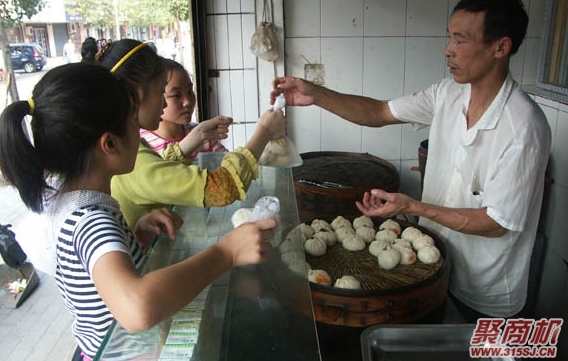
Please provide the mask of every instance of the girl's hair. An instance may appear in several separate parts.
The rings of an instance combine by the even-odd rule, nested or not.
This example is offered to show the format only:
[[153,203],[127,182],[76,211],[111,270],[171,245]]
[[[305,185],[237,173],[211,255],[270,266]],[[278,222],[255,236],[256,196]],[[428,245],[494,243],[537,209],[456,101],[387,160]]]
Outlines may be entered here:
[[[179,63],[173,60],[169,59],[164,59],[164,62],[165,70],[168,74],[169,78],[171,73],[175,70],[183,72],[189,76],[189,74],[185,68]],[[190,80],[191,82],[191,78],[190,76]]]
[[[88,171],[93,150],[97,141],[103,133],[110,132],[119,136],[124,136],[126,129],[126,120],[133,110],[137,97],[136,93],[128,83],[114,76],[107,70],[99,66],[83,63],[77,63],[57,67],[47,72],[34,88],[32,98],[35,105],[31,110],[29,101],[17,101],[8,106],[0,115],[0,169],[4,177],[19,190],[20,196],[27,207],[36,212],[43,211],[43,197],[49,188],[45,178],[52,174],[58,175],[63,182],[76,178]],[[25,116],[32,113],[30,137],[33,137],[33,146],[24,133],[22,122]]]
[[94,63],[95,59],[95,56],[98,51],[98,48],[96,40],[92,37],[87,37],[83,43],[82,42],[81,50],[82,62]]
[[[145,95],[149,81],[156,77],[164,72],[164,59],[156,54],[150,47],[146,46],[139,49],[134,53],[123,63],[118,68],[114,73],[118,76],[124,79],[136,87],[141,87]],[[98,56],[97,63],[110,70],[129,52],[142,43],[132,39],[123,39],[109,44]]]

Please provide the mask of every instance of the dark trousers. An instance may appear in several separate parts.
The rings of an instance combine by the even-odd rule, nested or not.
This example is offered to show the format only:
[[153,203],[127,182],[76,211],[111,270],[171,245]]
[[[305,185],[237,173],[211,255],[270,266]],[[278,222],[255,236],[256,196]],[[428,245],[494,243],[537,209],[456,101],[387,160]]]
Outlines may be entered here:
[[[448,293],[449,296],[458,309],[460,313],[467,323],[477,323],[478,318],[496,318],[493,316],[487,315],[479,312],[473,309],[466,305],[457,298],[450,293]],[[507,320],[508,319],[522,318],[524,314],[524,309],[518,313],[512,316],[508,317],[501,317]]]
[[82,351],[78,346],[75,351],[71,360],[72,361],[83,361],[83,356],[81,354]]

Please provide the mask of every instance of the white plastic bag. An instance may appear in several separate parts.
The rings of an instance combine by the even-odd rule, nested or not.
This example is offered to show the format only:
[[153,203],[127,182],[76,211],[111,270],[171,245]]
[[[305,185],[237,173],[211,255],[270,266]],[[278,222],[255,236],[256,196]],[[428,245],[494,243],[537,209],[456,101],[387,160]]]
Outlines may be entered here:
[[280,203],[278,198],[273,196],[263,196],[255,204],[254,208],[241,208],[234,212],[231,218],[232,223],[235,229],[243,223],[254,222],[270,218],[278,218],[280,210]]
[[[286,136],[273,141],[269,141],[259,159],[259,164],[264,166],[279,167],[295,167],[301,165],[303,161],[292,141]],[[284,94],[280,94],[276,99],[273,108],[274,112],[285,107],[285,101]]]

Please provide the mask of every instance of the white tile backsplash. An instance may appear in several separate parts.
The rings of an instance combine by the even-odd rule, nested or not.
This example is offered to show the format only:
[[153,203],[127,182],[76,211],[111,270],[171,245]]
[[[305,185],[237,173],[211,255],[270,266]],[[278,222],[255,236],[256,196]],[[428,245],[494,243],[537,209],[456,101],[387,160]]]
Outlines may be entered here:
[[249,49],[251,41],[251,37],[253,36],[255,29],[255,14],[243,14],[242,17],[242,42],[243,64],[244,68],[256,68],[256,64],[257,58],[252,53]]
[[421,200],[422,192],[421,187],[421,183],[420,172],[412,169],[418,169],[418,160],[403,160],[400,164],[401,187],[400,192],[407,195],[416,200]]
[[529,37],[535,37],[540,38],[542,35],[543,26],[544,22],[544,16],[546,1],[540,0],[531,0],[530,2],[529,9],[524,9],[528,11],[529,17],[529,21],[526,36]]
[[513,78],[518,84],[522,84],[523,74],[524,59],[524,55],[526,47],[523,41],[516,54],[512,55],[510,59],[509,69],[511,74]]
[[408,124],[404,124],[402,132],[402,149],[401,160],[414,160],[418,159],[418,149],[420,145],[420,142],[429,138],[429,133],[430,127],[425,127],[417,131],[415,129],[412,125]]
[[546,207],[543,215],[544,219],[544,230],[547,240],[547,247],[553,250],[557,256],[568,260],[568,242],[566,242],[566,236],[568,233],[568,223],[566,220],[566,216],[568,213],[568,188],[558,183],[555,183],[550,186],[549,196],[543,200]]
[[447,15],[448,0],[431,0],[427,1],[421,0],[407,0],[407,9],[406,36],[445,36],[447,27]]
[[402,125],[392,125],[379,128],[366,127],[362,127],[362,153],[366,152],[381,158],[388,160],[399,160],[401,156]]
[[320,0],[287,0],[284,2],[285,24],[285,35],[287,38],[296,37],[319,37],[321,34],[321,25],[320,21],[321,15],[321,7]]
[[[568,188],[568,117],[568,113],[562,112],[557,112],[557,119],[555,137],[552,153],[553,158],[554,156],[553,176],[556,182]],[[564,213],[564,215],[568,215],[568,213]]]
[[321,35],[324,37],[330,37],[337,36],[341,37],[348,36],[363,36],[363,0],[352,0],[348,1],[342,0],[324,0],[321,4]]
[[[235,15],[227,15],[228,28],[229,48],[229,65],[231,69],[243,69],[243,47],[242,24],[242,17],[239,13]],[[239,8],[240,11],[240,5]]]
[[539,290],[538,305],[543,308],[546,313],[549,317],[560,317],[562,310],[566,305],[558,301],[562,299],[564,292],[564,286],[566,282],[566,265],[560,256],[555,251],[548,247],[545,257],[544,262],[543,274],[547,277],[542,277]]
[[406,37],[406,44],[405,77],[404,94],[407,95],[419,91],[435,83],[444,76],[444,70],[446,62],[444,55],[444,51],[446,44],[446,37]]
[[404,37],[406,32],[406,20],[407,6],[406,1],[394,0],[364,0],[364,36],[393,36]]
[[447,19],[447,23],[448,25],[451,18],[453,11],[454,7],[456,6],[459,1],[460,0],[448,0],[448,6]]
[[217,15],[213,17],[214,21],[214,25],[215,51],[217,61],[216,68],[219,69],[229,69],[230,65],[229,52],[229,41],[228,26],[227,15]]
[[227,12],[230,13],[239,13],[241,10],[241,5],[240,0],[231,0],[227,1]]
[[334,90],[344,93],[362,95],[362,83],[363,73],[362,69],[363,59],[363,37],[350,37],[348,38],[321,38],[321,52],[322,62],[325,67],[325,82],[326,86]]
[[530,49],[530,51],[525,51],[524,57],[523,72],[523,76],[522,85],[532,85],[536,84],[537,74],[537,70],[540,54],[540,48],[541,42],[540,38],[526,38],[524,42],[526,49]]
[[255,0],[240,0],[241,6],[241,12],[246,13],[254,13],[255,9]]
[[327,111],[323,110],[322,113],[322,125],[321,129],[322,133],[322,151],[328,151],[361,152],[361,126],[351,123]]
[[309,63],[316,64],[321,63],[320,42],[321,42],[320,38],[288,38],[285,42],[286,47],[285,57],[286,75],[303,78],[305,77],[305,65]]
[[540,104],[539,105],[543,112],[549,124],[551,131],[551,153],[554,148],[555,139],[556,131],[557,126],[558,112],[556,109]]
[[[213,0],[213,12],[216,13],[226,13],[227,11],[227,0]],[[230,1],[232,0],[228,0]]]
[[403,95],[404,81],[405,49],[405,39],[402,37],[374,37],[372,38],[364,38],[364,45],[363,95],[376,99],[389,100]]
[[317,151],[321,151],[321,115],[322,111],[319,107],[313,106],[306,107],[286,107],[287,117],[288,135],[295,145],[299,153]]

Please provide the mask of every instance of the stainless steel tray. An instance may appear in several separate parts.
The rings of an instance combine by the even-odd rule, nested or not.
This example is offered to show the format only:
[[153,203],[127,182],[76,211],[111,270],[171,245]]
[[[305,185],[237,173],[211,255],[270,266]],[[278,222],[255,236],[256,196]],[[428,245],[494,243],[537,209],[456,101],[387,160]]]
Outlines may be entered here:
[[361,336],[362,355],[364,361],[431,361],[450,361],[470,360],[469,353],[470,341],[476,324],[440,325],[385,325],[371,326],[363,332]]

